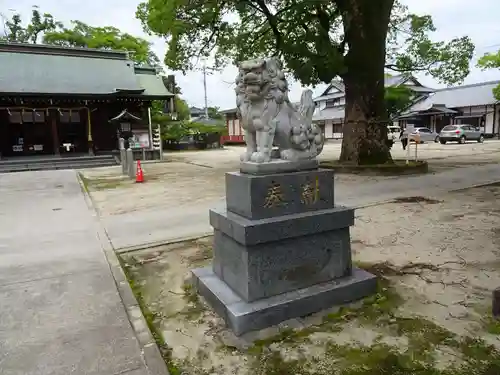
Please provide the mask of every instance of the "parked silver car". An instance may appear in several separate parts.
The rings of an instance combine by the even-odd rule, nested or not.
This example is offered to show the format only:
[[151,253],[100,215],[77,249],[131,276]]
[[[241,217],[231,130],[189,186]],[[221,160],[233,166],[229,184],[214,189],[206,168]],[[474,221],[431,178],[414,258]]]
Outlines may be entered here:
[[480,128],[472,125],[464,124],[458,124],[456,125],[449,125],[444,127],[441,131],[439,137],[441,144],[444,144],[449,141],[459,142],[457,143],[463,144],[470,140],[475,141],[482,143],[484,142],[484,134]]
[[[424,127],[416,127],[418,128],[414,128],[414,130],[411,134],[411,136],[418,135],[420,136],[420,139],[421,143],[428,142],[437,142],[439,141],[439,137],[438,133],[434,132],[428,128]],[[407,138],[409,133],[405,130],[403,134],[403,138]]]

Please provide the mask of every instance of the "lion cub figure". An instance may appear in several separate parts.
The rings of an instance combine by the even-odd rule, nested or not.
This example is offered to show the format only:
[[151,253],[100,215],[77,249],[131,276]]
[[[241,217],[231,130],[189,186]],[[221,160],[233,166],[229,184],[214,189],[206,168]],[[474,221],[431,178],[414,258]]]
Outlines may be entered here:
[[247,148],[245,153],[241,157],[241,161],[249,161],[259,163],[271,162],[273,146],[277,147],[279,151],[279,158],[283,160],[296,161],[303,159],[312,159],[319,155],[323,149],[324,139],[321,129],[311,122],[315,107],[311,90],[305,90],[302,94],[300,105],[298,111],[291,103],[288,97],[288,85],[278,60],[273,58],[244,61],[240,65],[236,83],[237,111],[242,127],[245,131]]

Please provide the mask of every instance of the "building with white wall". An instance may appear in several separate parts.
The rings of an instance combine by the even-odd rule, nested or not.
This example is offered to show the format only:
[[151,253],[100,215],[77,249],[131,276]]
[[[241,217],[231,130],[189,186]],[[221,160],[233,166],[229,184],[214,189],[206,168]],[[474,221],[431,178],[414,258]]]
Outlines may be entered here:
[[482,128],[486,137],[499,136],[500,114],[500,106],[493,94],[493,89],[500,84],[500,81],[490,81],[481,83],[460,86],[436,90],[417,101],[405,112],[398,119],[401,125],[412,124],[427,127],[434,131],[438,132],[445,126],[451,124],[468,124]]
[[[320,96],[314,99],[316,105],[316,109],[312,120],[323,128],[326,139],[338,139],[342,138],[342,132],[345,114],[345,87],[342,81],[338,80],[333,80],[332,82]],[[410,88],[414,93],[414,100],[425,96],[434,91],[433,89],[421,85],[414,77],[407,75],[399,75],[395,76],[385,76],[385,87],[395,87],[404,86]]]

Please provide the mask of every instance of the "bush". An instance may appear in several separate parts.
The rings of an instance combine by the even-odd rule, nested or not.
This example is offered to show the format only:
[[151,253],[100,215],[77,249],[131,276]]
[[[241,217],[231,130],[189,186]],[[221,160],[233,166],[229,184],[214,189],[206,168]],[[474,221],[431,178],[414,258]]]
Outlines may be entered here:
[[219,143],[221,135],[225,134],[228,130],[224,127],[219,125],[205,124],[196,122],[178,121],[169,121],[161,124],[161,133],[162,139],[166,144],[168,149],[180,149],[179,143],[183,141],[192,144],[195,148],[202,149],[207,148],[209,144]]

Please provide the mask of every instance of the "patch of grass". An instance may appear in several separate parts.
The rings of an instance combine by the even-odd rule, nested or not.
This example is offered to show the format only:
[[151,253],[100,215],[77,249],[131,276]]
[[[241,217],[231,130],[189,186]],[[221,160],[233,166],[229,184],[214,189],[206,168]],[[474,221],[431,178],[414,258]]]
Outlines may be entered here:
[[183,292],[184,292],[183,296],[187,303],[187,307],[177,314],[175,315],[181,315],[187,319],[192,320],[196,320],[200,318],[207,309],[201,301],[199,296],[196,290],[193,285],[189,282],[185,282],[183,286]]
[[104,178],[97,178],[91,179],[83,175],[83,173],[79,172],[79,177],[86,192],[102,190],[106,190],[113,189],[124,186],[127,180],[122,177]]
[[[257,375],[449,375],[500,375],[500,353],[493,347],[478,339],[470,338],[462,338],[428,320],[418,317],[400,317],[395,314],[403,299],[384,277],[379,277],[376,293],[364,299],[359,307],[343,308],[334,313],[328,314],[320,324],[298,330],[289,328],[281,330],[279,334],[267,339],[255,341],[253,346],[243,352],[235,347],[221,346],[217,350],[230,356],[236,352],[240,355],[246,354],[251,373]],[[138,263],[134,258],[122,263],[135,295],[171,374],[180,375],[187,370],[194,375],[205,375],[219,373],[217,368],[206,369],[203,364],[207,362],[207,353],[201,350],[192,358],[177,361],[172,356],[172,350],[165,342],[158,324],[159,316],[149,309],[145,302],[142,287],[139,282]],[[377,339],[371,345],[343,344],[328,342],[324,347],[324,352],[317,355],[305,354],[302,347],[312,343],[310,336],[316,332],[337,332],[342,330],[345,323],[355,320],[361,323],[377,327],[396,337],[402,336],[408,338],[408,346],[403,348],[386,344]],[[194,287],[188,283],[184,283],[183,295],[188,305],[199,315],[199,309],[204,308]],[[445,369],[436,366],[437,355],[445,346],[452,353],[456,353],[457,359],[456,363]],[[390,272],[380,265],[362,265],[367,269],[380,276]],[[285,356],[289,349],[294,349],[294,355],[290,357]]]
[[455,375],[500,375],[500,353],[480,340],[469,339],[453,340],[449,342],[450,347],[456,348],[464,358],[463,364],[459,361],[445,369],[437,367],[431,356],[424,358],[416,356],[412,350],[403,350],[386,344],[378,343],[368,346],[339,345],[331,342],[326,344],[324,354],[316,357],[309,357],[301,356],[297,359],[286,360],[280,350],[261,350],[254,358],[252,362],[252,373],[259,375],[275,374],[280,375],[298,374],[305,375]]
[[84,190],[87,194],[89,193],[89,189],[88,184],[89,186],[89,180],[82,174],[84,173],[78,172],[78,176],[81,182],[82,182],[82,186]]
[[255,341],[253,346],[248,349],[248,352],[252,354],[259,354],[266,348],[271,345],[277,343],[287,344],[293,346],[301,343],[307,341],[309,336],[316,332],[337,332],[342,330],[341,324],[356,319],[361,319],[372,322],[390,313],[401,304],[402,299],[389,284],[386,279],[379,279],[376,293],[364,299],[360,308],[352,308],[342,307],[336,312],[325,315],[322,323],[318,325],[314,325],[300,329],[294,329],[288,328],[283,330],[278,334],[269,338]]
[[258,375],[286,375],[305,374],[309,372],[306,369],[306,364],[307,362],[305,358],[289,360],[285,360],[279,351],[267,351],[265,352],[261,352],[256,356],[254,358],[251,364],[253,374]]
[[312,326],[308,327],[296,330],[297,329],[288,328],[281,330],[278,334],[265,339],[257,340],[255,341],[253,346],[248,349],[248,352],[254,354],[258,354],[264,351],[264,349],[271,345],[275,343],[293,344],[297,344],[303,342],[307,340],[308,336],[320,330],[320,326]]
[[433,366],[416,360],[408,353],[401,353],[395,348],[391,346],[383,344],[375,344],[369,347],[340,345],[329,343],[326,347],[326,355],[331,359],[337,359],[337,364],[341,369],[339,374],[346,375],[408,375],[413,374],[428,375],[435,374]]
[[491,334],[496,335],[500,335],[500,319],[497,319],[491,316],[486,317],[482,319],[482,324],[485,331]]
[[[418,317],[398,317],[393,314],[403,300],[384,278],[380,278],[376,294],[364,299],[361,308],[342,308],[336,312],[326,315],[322,324],[300,330],[287,329],[268,339],[257,341],[247,353],[254,357],[253,372],[257,374],[280,374],[329,375],[333,374],[346,375],[469,375],[500,375],[500,353],[480,340],[460,339],[450,331],[428,320]],[[317,358],[304,358],[285,361],[280,350],[271,350],[273,344],[286,344],[285,347],[293,347],[301,343],[307,342],[309,336],[315,332],[334,332],[342,330],[343,324],[353,320],[358,320],[387,330],[397,337],[403,336],[408,338],[408,346],[405,350],[378,342],[370,346],[340,345],[330,342],[325,346],[325,355]],[[436,350],[444,345],[466,358],[464,364],[458,364],[451,369],[439,369],[435,364]],[[331,371],[336,368],[336,372]]]
[[[166,343],[162,333],[157,324],[159,318],[156,313],[149,309],[149,308],[145,301],[143,293],[142,287],[136,278],[133,269],[134,265],[126,262],[119,256],[119,260],[124,271],[130,286],[137,300],[142,313],[145,319],[149,329],[154,339],[167,366],[170,375],[182,375],[183,372],[174,361],[172,357],[172,350]],[[135,261],[132,257],[131,262]]]

